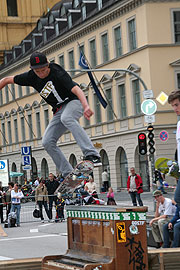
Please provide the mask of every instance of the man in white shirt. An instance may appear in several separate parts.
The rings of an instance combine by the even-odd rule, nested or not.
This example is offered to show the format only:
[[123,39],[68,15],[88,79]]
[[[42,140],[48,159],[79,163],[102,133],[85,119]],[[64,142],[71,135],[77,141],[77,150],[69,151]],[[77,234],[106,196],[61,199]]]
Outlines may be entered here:
[[174,215],[176,210],[176,206],[174,205],[173,204],[171,199],[167,198],[165,198],[160,190],[155,190],[153,193],[153,197],[154,197],[156,201],[156,205],[155,218],[154,218],[150,221],[149,225],[152,226],[152,232],[155,242],[157,242],[159,246],[162,245],[163,239],[163,225],[167,223]]
[[[168,98],[168,103],[171,104],[172,107],[174,111],[177,115],[178,116],[180,116],[180,90],[176,90],[171,92]],[[177,144],[177,157],[179,168],[180,170],[180,121],[178,121],[177,126],[176,136]],[[180,204],[180,180],[177,179],[177,185],[174,197],[174,199],[179,206]]]
[[89,178],[89,183],[88,181],[85,185],[85,190],[90,194],[97,193],[96,190],[96,183],[94,181],[93,176],[90,175]]
[[108,191],[109,184],[108,183],[108,176],[107,169],[105,169],[102,174],[102,180],[105,193],[107,191]]

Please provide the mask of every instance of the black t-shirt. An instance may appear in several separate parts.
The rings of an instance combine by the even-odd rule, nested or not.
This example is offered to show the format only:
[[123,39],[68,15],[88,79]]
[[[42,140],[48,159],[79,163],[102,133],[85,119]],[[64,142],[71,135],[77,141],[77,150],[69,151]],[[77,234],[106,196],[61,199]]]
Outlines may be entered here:
[[31,70],[22,74],[16,75],[14,78],[14,82],[19,85],[24,86],[31,86],[37,90],[45,101],[54,108],[55,108],[60,104],[76,99],[78,99],[78,97],[71,92],[71,89],[78,84],[74,82],[66,71],[60,66],[54,63],[50,63],[49,65],[50,69],[50,73],[49,74],[46,78],[42,79],[37,76],[34,72],[35,71]]

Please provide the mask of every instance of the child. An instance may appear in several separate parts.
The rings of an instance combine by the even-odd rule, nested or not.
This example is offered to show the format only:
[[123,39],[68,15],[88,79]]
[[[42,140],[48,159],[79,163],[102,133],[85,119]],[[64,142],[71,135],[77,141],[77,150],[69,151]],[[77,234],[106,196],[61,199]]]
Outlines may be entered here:
[[107,195],[108,201],[107,200],[107,205],[116,205],[116,203],[114,197],[114,193],[112,187],[109,187]]
[[63,198],[61,197],[61,193],[58,192],[57,196],[56,205],[56,220],[54,221],[58,222],[60,219],[62,223],[63,220],[65,220],[64,215],[64,208],[65,202]]

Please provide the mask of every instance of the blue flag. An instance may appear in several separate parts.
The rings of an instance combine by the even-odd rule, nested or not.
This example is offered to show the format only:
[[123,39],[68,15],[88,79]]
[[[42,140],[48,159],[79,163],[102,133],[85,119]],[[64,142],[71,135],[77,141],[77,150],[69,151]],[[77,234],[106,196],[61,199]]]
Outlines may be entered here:
[[[96,94],[100,102],[105,109],[107,107],[107,103],[101,94],[97,86],[91,71],[88,71],[88,75],[93,87]],[[88,70],[89,68],[84,56],[81,51],[79,62],[79,67],[80,65],[83,69],[87,69]]]

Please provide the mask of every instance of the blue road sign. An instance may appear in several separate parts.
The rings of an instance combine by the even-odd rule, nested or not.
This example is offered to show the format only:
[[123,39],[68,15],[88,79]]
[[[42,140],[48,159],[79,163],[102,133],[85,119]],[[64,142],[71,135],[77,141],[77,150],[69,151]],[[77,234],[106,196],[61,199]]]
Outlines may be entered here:
[[6,165],[4,161],[1,160],[0,163],[0,170],[4,170]]
[[30,155],[26,155],[26,157],[24,154],[23,159],[23,165],[31,165],[31,156]]
[[31,146],[24,146],[26,147],[21,147],[21,155],[31,155]]

